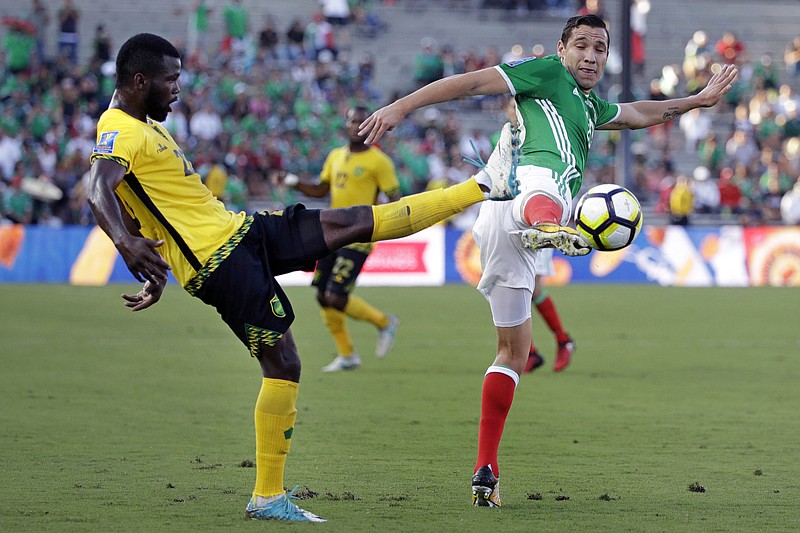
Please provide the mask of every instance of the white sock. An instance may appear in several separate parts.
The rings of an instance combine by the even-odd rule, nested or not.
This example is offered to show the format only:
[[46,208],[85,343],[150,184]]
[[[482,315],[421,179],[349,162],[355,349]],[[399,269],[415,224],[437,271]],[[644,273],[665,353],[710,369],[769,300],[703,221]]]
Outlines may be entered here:
[[255,501],[256,506],[262,506],[273,502],[285,496],[283,495],[285,494],[280,494],[267,498],[259,496],[256,496],[256,503]]
[[482,191],[485,187],[484,197],[488,199],[489,195],[489,191],[491,191],[492,186],[492,182],[491,178],[486,171],[482,169],[473,176],[477,183],[482,186]]

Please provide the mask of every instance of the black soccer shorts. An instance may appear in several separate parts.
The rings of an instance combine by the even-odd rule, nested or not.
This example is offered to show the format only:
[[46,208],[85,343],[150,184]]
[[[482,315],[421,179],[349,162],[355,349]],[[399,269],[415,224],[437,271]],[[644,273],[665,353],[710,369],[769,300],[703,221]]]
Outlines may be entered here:
[[257,213],[247,219],[250,228],[242,227],[243,235],[235,236],[215,253],[203,268],[211,269],[201,286],[193,294],[216,309],[224,321],[248,348],[252,356],[258,357],[261,344],[274,346],[294,321],[293,307],[274,276],[298,270],[311,270],[318,259],[330,253],[324,241],[319,210],[309,210],[299,204],[277,213]]
[[362,269],[369,255],[368,248],[363,245],[342,248],[319,260],[315,271],[312,286],[316,286],[319,292],[329,292],[340,295],[349,295],[355,286],[356,280]]

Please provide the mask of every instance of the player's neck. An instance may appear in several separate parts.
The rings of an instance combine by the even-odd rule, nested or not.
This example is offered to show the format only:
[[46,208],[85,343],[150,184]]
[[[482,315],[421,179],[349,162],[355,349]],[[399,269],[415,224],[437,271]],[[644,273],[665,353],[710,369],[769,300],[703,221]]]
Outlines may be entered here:
[[109,107],[111,109],[119,109],[132,117],[142,122],[147,122],[147,116],[145,111],[139,106],[132,104],[126,94],[122,91],[116,90],[113,95]]
[[370,146],[363,143],[349,143],[348,149],[350,153],[358,153],[367,151],[370,147]]

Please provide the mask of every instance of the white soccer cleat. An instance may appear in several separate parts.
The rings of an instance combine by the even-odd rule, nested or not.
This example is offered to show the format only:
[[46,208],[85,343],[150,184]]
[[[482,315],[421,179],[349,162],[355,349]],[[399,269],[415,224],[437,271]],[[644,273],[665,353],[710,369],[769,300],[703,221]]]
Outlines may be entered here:
[[395,315],[389,314],[389,323],[386,327],[379,330],[376,343],[375,354],[378,358],[384,358],[392,348],[395,340],[396,334],[400,321]]
[[581,256],[589,254],[592,249],[587,240],[573,228],[550,223],[541,223],[521,232],[521,239],[524,247],[532,249],[552,248],[556,249],[569,256]]
[[465,160],[479,167],[488,177],[488,182],[479,180],[480,184],[489,188],[489,193],[484,193],[489,200],[503,201],[515,198],[519,193],[519,181],[516,176],[517,167],[521,151],[520,147],[519,130],[513,128],[510,123],[505,123],[502,129],[500,137],[494,150],[485,164],[482,160],[478,151],[477,159],[465,158]]
[[338,355],[330,364],[322,368],[323,372],[333,372],[357,369],[361,364],[361,359],[358,353],[354,352],[349,356]]

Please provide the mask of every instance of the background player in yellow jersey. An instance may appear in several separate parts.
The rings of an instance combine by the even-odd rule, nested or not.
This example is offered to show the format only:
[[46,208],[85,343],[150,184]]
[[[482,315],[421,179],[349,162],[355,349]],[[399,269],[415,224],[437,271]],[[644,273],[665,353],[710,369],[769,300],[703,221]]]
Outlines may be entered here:
[[213,196],[160,121],[165,120],[180,91],[181,58],[176,48],[162,37],[146,33],[133,36],[122,45],[116,59],[116,89],[109,108],[99,118],[87,189],[90,205],[101,228],[109,236],[136,280],[145,282],[141,292],[123,295],[126,305],[134,311],[144,310],[160,300],[170,271],[187,292],[215,308],[226,323],[259,362],[263,378],[255,408],[256,483],[245,513],[250,519],[319,522],[325,520],[296,506],[284,489],[284,469],[297,414],[296,405],[301,365],[290,327],[294,317],[292,307],[274,276],[311,267],[317,260],[348,244],[398,238],[419,231],[488,198],[507,201],[518,193],[510,129],[485,167],[469,180],[449,188],[413,195],[384,205],[312,210],[296,204],[279,213],[232,213]]
[[[391,350],[399,321],[396,316],[383,312],[359,297],[352,294],[358,276],[374,246],[372,243],[356,243],[340,249],[318,261],[315,271],[312,285],[317,287],[317,299],[322,309],[323,321],[333,337],[338,353],[334,360],[322,369],[325,373],[358,368],[362,359],[354,349],[351,337],[345,321],[346,316],[371,323],[379,330],[375,351],[376,356],[382,358]],[[348,145],[333,149],[327,156],[317,183],[299,180],[297,176],[291,174],[284,177],[284,183],[308,196],[320,198],[330,194],[330,208],[340,208],[363,204],[371,205],[378,202],[379,193],[384,193],[391,202],[401,198],[399,185],[393,164],[390,158],[378,148],[364,144],[365,136],[358,134],[359,126],[370,114],[365,106],[355,106],[346,112],[345,125],[349,140]]]

